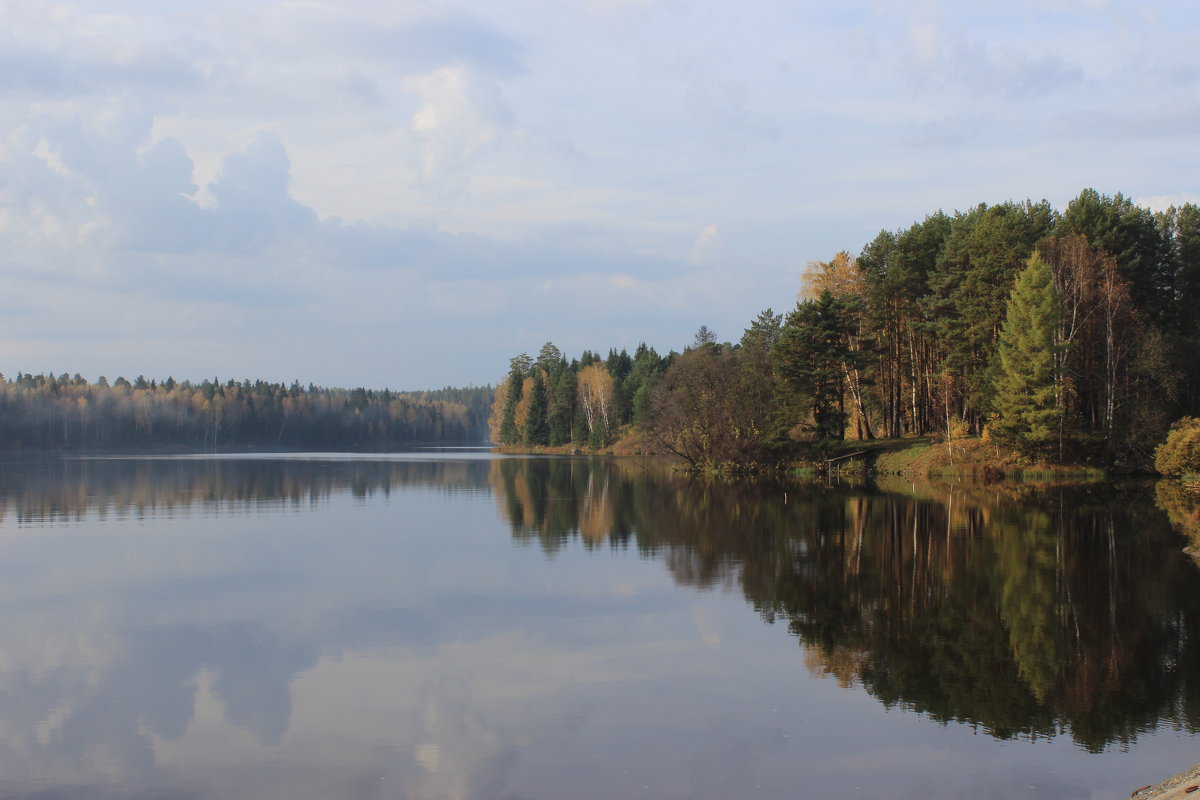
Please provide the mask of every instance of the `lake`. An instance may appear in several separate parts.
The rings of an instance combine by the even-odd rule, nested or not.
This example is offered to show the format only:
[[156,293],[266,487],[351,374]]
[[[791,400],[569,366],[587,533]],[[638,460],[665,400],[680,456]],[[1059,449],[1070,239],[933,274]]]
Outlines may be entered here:
[[1044,488],[1008,485],[925,488],[895,481],[880,487],[690,481],[649,460],[497,457],[483,451],[452,450],[384,456],[292,455],[286,456],[4,459],[0,469],[0,798],[410,798],[422,800],[519,800],[643,798],[1123,798],[1200,760],[1200,568],[1186,555],[1153,484]]

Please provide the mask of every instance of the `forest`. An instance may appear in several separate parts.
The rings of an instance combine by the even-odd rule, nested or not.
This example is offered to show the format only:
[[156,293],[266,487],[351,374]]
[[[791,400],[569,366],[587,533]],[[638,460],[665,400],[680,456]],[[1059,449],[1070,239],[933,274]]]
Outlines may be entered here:
[[1086,188],[1060,212],[1045,201],[984,204],[951,215],[939,210],[899,231],[883,230],[855,255],[845,251],[805,267],[796,306],[784,315],[768,308],[752,320],[736,342],[722,342],[704,325],[684,350],[661,355],[649,347],[584,355],[570,361],[549,342],[535,358],[524,354],[511,359],[506,379],[497,387],[489,423],[493,440],[505,445],[601,447],[631,435],[698,468],[772,466],[831,442],[926,436],[983,438],[1032,460],[1100,465],[1129,470],[1147,469],[1172,425],[1187,427],[1200,406],[1200,209],[1192,203],[1155,213],[1118,193],[1111,197]]
[[164,381],[118,378],[110,384],[103,375],[92,384],[80,375],[20,374],[13,380],[0,375],[0,448],[7,450],[92,450],[176,448],[204,452],[240,449],[384,450],[420,444],[481,443],[487,438],[486,420],[493,387],[407,392],[328,388],[245,380]]

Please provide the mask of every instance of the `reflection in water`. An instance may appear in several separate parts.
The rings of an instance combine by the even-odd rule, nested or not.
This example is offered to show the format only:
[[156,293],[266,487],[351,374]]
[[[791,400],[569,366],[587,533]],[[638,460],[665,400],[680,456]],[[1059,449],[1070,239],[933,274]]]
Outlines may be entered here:
[[[871,490],[692,481],[649,461],[577,459],[312,460],[215,459],[9,460],[0,470],[0,798],[249,797],[544,798],[793,796],[798,774],[812,796],[833,796],[876,764],[893,787],[912,758],[911,796],[962,796],[975,779],[956,764],[927,761],[952,739],[897,744],[895,723],[919,719],[840,699],[867,692],[888,708],[914,710],[942,723],[963,722],[992,737],[1030,739],[1066,732],[1087,751],[1128,744],[1168,727],[1194,731],[1200,718],[1199,570],[1180,552],[1178,535],[1140,489],[948,490],[921,497]],[[1072,797],[1065,775],[1016,772],[998,796]],[[1188,520],[1196,508],[1160,486],[1159,499],[1174,520]],[[748,614],[739,592],[766,622],[788,626],[804,654]],[[928,771],[958,782],[939,795],[924,790]]]
[[12,514],[17,525],[81,518],[88,513],[121,517],[258,504],[311,504],[326,500],[335,492],[349,492],[362,499],[401,486],[425,487],[450,494],[487,491],[487,462],[464,460],[409,461],[355,460],[313,457],[265,462],[247,459],[139,458],[70,459],[41,458],[0,461],[0,525]]
[[1065,731],[1090,752],[1134,741],[1139,734],[1165,724],[1195,731],[1200,723],[1200,572],[1183,556],[1166,520],[1140,493],[1094,487],[952,490],[919,501],[902,495],[816,488],[790,492],[778,485],[700,482],[656,470],[636,461],[573,460],[493,461],[491,475],[500,509],[519,541],[536,541],[551,555],[577,537],[586,547],[630,545],[662,559],[679,583],[694,586],[736,583],[767,622],[784,621],[801,642],[810,671],[834,676],[844,686],[860,685],[886,705],[916,710],[937,720],[969,722],[997,738],[1037,738]]
[[1190,540],[1190,552],[1195,556],[1200,556],[1200,482],[1185,483],[1175,479],[1165,479],[1157,482],[1155,489],[1155,497],[1157,505],[1166,512],[1173,525]]

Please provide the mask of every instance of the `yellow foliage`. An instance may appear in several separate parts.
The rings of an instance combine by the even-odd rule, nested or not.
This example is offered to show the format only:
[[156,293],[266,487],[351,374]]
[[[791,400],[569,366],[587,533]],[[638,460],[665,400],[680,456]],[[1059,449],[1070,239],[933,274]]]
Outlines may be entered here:
[[863,295],[866,289],[865,278],[856,261],[847,251],[840,251],[829,262],[812,261],[807,264],[801,277],[802,287],[800,294],[803,299],[812,300],[818,298],[826,289],[835,296],[854,295]]
[[527,377],[523,380],[521,397],[514,411],[514,419],[517,429],[524,435],[526,425],[532,400],[532,396],[534,385],[534,377]]
[[589,431],[593,430],[602,422],[606,429],[611,429],[609,418],[613,399],[614,382],[604,363],[596,362],[586,367],[579,372],[577,383],[578,398],[583,408]]
[[496,386],[492,407],[488,419],[488,425],[490,442],[500,443],[500,431],[502,426],[509,381],[507,377]]

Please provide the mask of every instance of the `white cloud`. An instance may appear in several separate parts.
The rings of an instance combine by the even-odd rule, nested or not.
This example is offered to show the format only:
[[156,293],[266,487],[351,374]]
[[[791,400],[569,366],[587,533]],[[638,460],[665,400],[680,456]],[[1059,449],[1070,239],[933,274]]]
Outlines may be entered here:
[[463,68],[443,68],[432,73],[408,78],[404,87],[419,98],[421,106],[411,117],[410,126],[418,141],[419,175],[435,190],[444,191],[449,187],[462,189],[467,167],[490,146],[494,145],[513,128],[513,116],[496,84],[478,78]]
[[720,233],[717,224],[708,224],[702,228],[692,245],[689,252],[689,260],[691,264],[704,265],[712,264],[717,258],[720,250]]
[[1134,200],[1135,205],[1143,206],[1155,212],[1162,212],[1173,206],[1177,208],[1186,204],[1200,205],[1200,194],[1188,192],[1181,193],[1138,197]]

